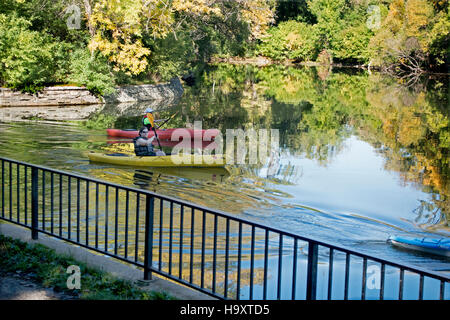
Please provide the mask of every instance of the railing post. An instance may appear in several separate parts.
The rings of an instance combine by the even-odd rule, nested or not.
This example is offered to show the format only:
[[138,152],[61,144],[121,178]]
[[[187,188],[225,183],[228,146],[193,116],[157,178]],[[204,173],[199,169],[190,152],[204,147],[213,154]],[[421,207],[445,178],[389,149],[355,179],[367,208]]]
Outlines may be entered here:
[[4,175],[5,169],[4,165],[4,161],[2,158],[1,171],[1,176],[2,194],[2,202],[1,215],[3,219],[4,217],[5,205],[4,196],[5,192],[4,191],[5,186],[4,179]]
[[154,197],[150,195],[146,195],[146,204],[145,227],[145,246],[144,269],[144,280],[151,280],[152,276],[150,268],[152,267],[153,251],[152,253],[153,243],[153,237],[154,215]]
[[313,242],[309,242],[308,247],[308,256],[307,273],[306,300],[316,300],[317,277],[318,252],[318,245]]
[[31,223],[32,237],[33,241],[38,239],[38,168],[32,167],[31,191],[31,192],[31,200],[32,204],[31,209],[31,216],[32,214]]

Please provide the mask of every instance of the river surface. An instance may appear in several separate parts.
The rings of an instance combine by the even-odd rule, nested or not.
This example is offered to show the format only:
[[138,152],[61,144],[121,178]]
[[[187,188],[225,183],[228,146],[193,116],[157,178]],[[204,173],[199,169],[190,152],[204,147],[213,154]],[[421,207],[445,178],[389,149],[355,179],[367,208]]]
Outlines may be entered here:
[[[64,121],[56,120],[43,111],[31,119],[20,119],[0,113],[0,156],[73,172],[129,186],[139,187],[267,224],[302,235],[344,246],[380,257],[443,272],[450,269],[449,259],[394,248],[385,241],[391,235],[410,235],[424,237],[449,237],[450,198],[449,159],[450,141],[448,87],[448,78],[429,79],[412,87],[405,87],[396,80],[379,75],[341,70],[327,74],[320,70],[273,67],[261,69],[250,67],[218,66],[205,71],[196,87],[187,87],[180,101],[159,106],[157,117],[166,118],[178,111],[177,115],[166,127],[184,127],[200,120],[203,128],[219,128],[225,137],[227,129],[279,129],[279,146],[265,162],[234,164],[221,171],[194,169],[144,169],[90,163],[86,156],[89,151],[122,151],[130,146],[127,140],[107,138],[105,128],[138,128],[144,104],[128,106],[109,105],[94,108],[87,119],[68,121],[70,114],[64,116]],[[163,149],[170,152],[170,146]]]

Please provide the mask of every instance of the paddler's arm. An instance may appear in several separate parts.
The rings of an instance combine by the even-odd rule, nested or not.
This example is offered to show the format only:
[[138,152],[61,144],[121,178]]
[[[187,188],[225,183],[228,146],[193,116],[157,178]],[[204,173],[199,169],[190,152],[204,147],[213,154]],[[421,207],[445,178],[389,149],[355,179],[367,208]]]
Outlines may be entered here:
[[136,144],[140,146],[144,146],[149,145],[152,143],[155,138],[155,136],[150,137],[152,138],[148,138],[148,140],[142,139],[143,138],[137,139]]

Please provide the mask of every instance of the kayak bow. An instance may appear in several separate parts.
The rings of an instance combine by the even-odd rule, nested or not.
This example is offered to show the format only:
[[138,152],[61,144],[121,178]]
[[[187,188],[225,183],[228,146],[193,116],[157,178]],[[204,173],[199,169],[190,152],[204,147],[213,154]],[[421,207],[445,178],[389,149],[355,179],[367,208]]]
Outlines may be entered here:
[[450,238],[431,238],[427,237],[419,238],[403,236],[390,236],[387,241],[393,245],[399,247],[407,249],[429,253],[442,256],[450,257]]

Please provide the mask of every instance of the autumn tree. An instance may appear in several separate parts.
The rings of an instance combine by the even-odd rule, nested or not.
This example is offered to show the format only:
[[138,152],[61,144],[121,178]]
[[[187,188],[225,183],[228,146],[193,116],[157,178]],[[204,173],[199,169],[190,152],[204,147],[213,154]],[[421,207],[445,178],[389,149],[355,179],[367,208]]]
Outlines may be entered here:
[[[190,29],[192,42],[206,37],[205,26],[224,27],[229,19],[243,21],[249,30],[250,38],[257,39],[263,35],[273,20],[273,4],[265,0],[243,0],[231,1],[223,0],[219,1],[207,0],[174,0],[170,1],[158,0],[145,0],[141,1],[125,0],[99,0],[95,1],[89,0],[84,0],[86,12],[89,20],[90,31],[95,30],[95,34],[91,39],[89,47],[92,51],[98,50],[113,63],[115,71],[123,71],[134,76],[146,70],[151,54],[151,49],[145,43],[145,38],[156,39],[162,39],[172,33],[177,41],[177,33],[186,31],[185,23],[195,24]],[[92,7],[92,13],[89,15],[89,7]]]
[[[374,37],[370,41],[370,50],[372,54],[374,64],[383,66],[389,71],[397,73],[420,74],[426,69],[444,64],[445,60],[445,54],[448,50],[450,30],[450,16],[436,1],[420,0],[395,0],[391,2],[387,16],[382,23],[381,27]],[[447,45],[447,49],[443,48]]]

